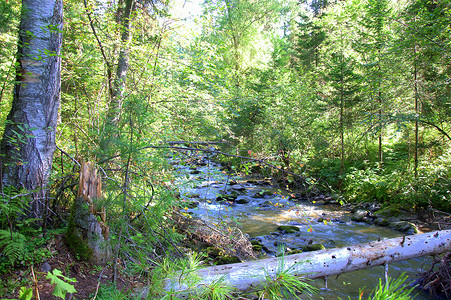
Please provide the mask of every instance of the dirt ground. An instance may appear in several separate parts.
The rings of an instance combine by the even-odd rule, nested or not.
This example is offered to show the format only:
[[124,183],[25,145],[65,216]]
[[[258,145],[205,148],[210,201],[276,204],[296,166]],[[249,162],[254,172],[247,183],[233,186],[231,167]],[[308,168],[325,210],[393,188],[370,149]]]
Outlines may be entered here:
[[[43,264],[33,267],[33,272],[31,267],[20,269],[8,274],[0,275],[1,282],[13,282],[18,283],[11,285],[5,296],[0,294],[0,298],[13,299],[17,299],[20,286],[30,287],[34,290],[32,299],[51,300],[62,299],[52,295],[54,288],[46,278],[45,279],[49,265],[51,270],[58,269],[67,277],[72,278],[77,280],[73,284],[77,293],[66,295],[66,299],[90,299],[95,300],[98,289],[100,285],[113,285],[113,270],[112,266],[105,267],[95,266],[88,263],[76,260],[63,241],[62,234],[55,237],[48,246],[55,254]],[[117,290],[129,291],[133,291],[144,285],[139,282],[145,282],[145,279],[140,280],[138,277],[125,275],[119,261],[116,265],[119,265],[117,275],[116,284]],[[39,297],[37,297],[36,289],[39,293]]]

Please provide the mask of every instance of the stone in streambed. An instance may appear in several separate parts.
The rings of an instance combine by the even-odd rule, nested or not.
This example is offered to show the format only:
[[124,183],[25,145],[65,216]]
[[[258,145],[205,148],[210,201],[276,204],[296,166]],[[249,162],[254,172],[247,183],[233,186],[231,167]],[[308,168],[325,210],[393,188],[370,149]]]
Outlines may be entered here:
[[416,225],[410,222],[406,221],[399,221],[397,222],[392,222],[388,224],[388,227],[399,231],[404,232],[408,234],[415,234],[419,233],[419,231]]
[[245,187],[241,185],[237,184],[235,184],[230,187],[233,189],[239,191],[245,190]]
[[236,192],[232,192],[231,194],[220,194],[216,199],[216,201],[229,201],[233,202],[237,199],[238,195]]
[[383,218],[376,218],[374,221],[375,224],[381,226],[389,226],[390,223],[387,219]]
[[286,233],[295,233],[301,230],[299,228],[295,226],[285,225],[280,225],[282,226],[278,226],[277,229],[278,231]]
[[249,200],[245,198],[242,198],[235,201],[237,204],[246,204],[250,202]]
[[260,242],[256,240],[252,240],[251,242],[250,240],[253,250],[253,251],[257,252],[261,252],[263,248],[263,246]]
[[269,191],[262,191],[264,190],[260,191],[253,195],[252,197],[257,198],[264,198],[265,196],[269,196],[273,195],[273,193]]
[[306,245],[301,248],[303,252],[308,252],[321,250],[326,249],[323,244],[308,244],[310,245]]
[[368,219],[369,215],[369,212],[365,210],[359,209],[352,214],[351,219],[352,220],[358,222],[364,222]]

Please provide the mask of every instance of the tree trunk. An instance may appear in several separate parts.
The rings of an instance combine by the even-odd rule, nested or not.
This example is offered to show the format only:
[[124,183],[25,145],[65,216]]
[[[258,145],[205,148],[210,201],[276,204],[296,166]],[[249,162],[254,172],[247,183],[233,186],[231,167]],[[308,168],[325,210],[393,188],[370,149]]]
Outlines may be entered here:
[[60,103],[60,81],[61,61],[60,52],[62,41],[63,7],[62,0],[23,0],[21,21],[19,31],[16,82],[11,110],[8,116],[4,134],[0,146],[2,172],[0,172],[2,186],[13,186],[19,189],[24,188],[29,191],[34,191],[34,200],[31,205],[32,217],[42,217],[43,207],[42,198],[45,194],[45,188],[49,179],[55,145],[55,137],[58,111]]
[[88,260],[96,264],[103,265],[108,262],[111,256],[111,251],[109,243],[109,228],[106,223],[106,215],[105,208],[96,206],[96,200],[101,198],[101,188],[102,184],[100,176],[99,177],[93,163],[82,163],[80,171],[78,192],[71,211],[71,216],[66,234],[66,241],[74,252],[83,259]]
[[[400,261],[423,256],[437,254],[451,251],[451,230],[445,230],[411,236],[407,236],[340,248],[290,255],[283,258],[284,264],[284,270],[290,270],[290,274],[312,279],[337,275],[344,273],[372,267],[392,262]],[[209,284],[224,276],[224,283],[241,291],[250,291],[257,290],[258,286],[262,284],[266,277],[275,278],[280,270],[280,263],[282,258],[271,258],[267,259],[227,265],[209,267],[195,271],[201,279],[197,284],[198,287]],[[187,288],[183,283],[183,274],[166,280],[165,290],[182,290]]]
[[121,40],[121,46],[116,71],[116,75],[113,86],[111,98],[109,105],[107,118],[108,124],[116,125],[119,120],[122,109],[123,99],[129,65],[129,54],[131,31],[131,20],[132,14],[135,9],[135,0],[125,0],[125,6],[123,11],[119,6],[117,14],[121,16],[119,22],[122,31]]
[[339,177],[340,187],[342,183],[342,178],[344,170],[345,153],[344,144],[344,70],[343,72],[344,65],[344,61],[343,52],[341,52],[340,55],[340,118],[339,123],[340,129],[341,151],[341,160]]
[[414,159],[414,171],[415,179],[417,179],[418,175],[418,164],[419,132],[419,103],[418,88],[417,67],[417,45],[415,44],[413,49],[414,51],[414,86],[415,108],[415,138]]
[[135,0],[125,0],[125,7],[121,8],[121,3],[118,4],[117,13],[118,18],[117,21],[122,32],[121,37],[121,42],[119,55],[116,69],[116,73],[111,90],[110,100],[104,125],[104,132],[100,142],[100,147],[104,156],[106,154],[110,145],[110,141],[117,136],[115,131],[121,116],[124,94],[129,66],[129,55],[131,35],[131,21],[132,15],[135,9]]

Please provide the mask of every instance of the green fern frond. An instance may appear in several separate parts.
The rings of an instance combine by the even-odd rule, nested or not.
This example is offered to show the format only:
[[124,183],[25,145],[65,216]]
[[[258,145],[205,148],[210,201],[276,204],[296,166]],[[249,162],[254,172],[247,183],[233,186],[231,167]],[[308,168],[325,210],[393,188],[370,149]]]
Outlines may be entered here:
[[25,250],[26,237],[18,232],[12,232],[8,230],[0,230],[0,248],[1,252],[10,262],[13,267],[17,260],[21,260],[23,258]]
[[17,220],[19,216],[23,215],[26,210],[29,201],[28,194],[24,191],[20,190],[16,190],[15,188],[9,186],[4,188],[2,195],[0,198],[0,228],[5,228],[5,226],[9,224],[11,220]]

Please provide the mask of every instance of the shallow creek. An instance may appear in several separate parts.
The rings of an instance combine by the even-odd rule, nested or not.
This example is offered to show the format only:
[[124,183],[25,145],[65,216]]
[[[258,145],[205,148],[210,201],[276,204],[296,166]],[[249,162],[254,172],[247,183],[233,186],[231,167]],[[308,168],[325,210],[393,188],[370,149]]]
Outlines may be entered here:
[[[362,223],[351,221],[350,213],[337,205],[325,205],[304,201],[294,201],[283,195],[267,180],[255,180],[232,177],[225,172],[221,171],[221,165],[206,159],[201,159],[195,164],[189,164],[183,165],[172,162],[178,174],[181,198],[188,203],[195,202],[196,206],[186,206],[186,211],[207,221],[215,223],[225,222],[238,227],[252,239],[259,240],[266,250],[267,257],[274,257],[282,246],[291,249],[298,249],[307,244],[321,244],[328,248],[340,247],[382,239],[402,236],[402,233],[381,226],[372,226]],[[384,267],[380,266],[344,274],[327,280],[327,290],[323,279],[315,280],[313,284],[322,290],[320,294],[311,299],[359,299],[359,289],[364,288],[364,299],[368,299],[369,292],[378,285],[379,278],[384,278]],[[389,277],[396,278],[403,272],[409,275],[408,283],[414,282],[418,274],[430,267],[431,258],[424,257],[396,263],[389,264]],[[301,230],[294,233],[282,233],[276,229],[281,225],[294,225]],[[236,192],[237,196],[234,201],[217,201],[218,197]],[[419,292],[414,299],[438,299]]]

